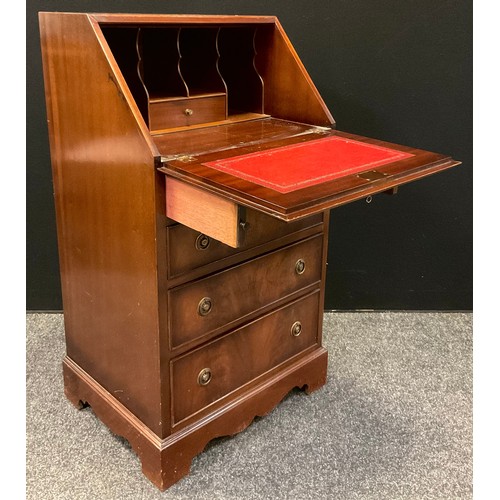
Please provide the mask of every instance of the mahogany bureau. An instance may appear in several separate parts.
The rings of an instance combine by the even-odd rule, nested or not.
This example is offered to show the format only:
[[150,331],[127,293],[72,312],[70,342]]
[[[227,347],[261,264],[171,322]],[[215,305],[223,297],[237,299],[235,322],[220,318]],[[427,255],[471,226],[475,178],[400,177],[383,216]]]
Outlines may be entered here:
[[266,415],[294,386],[312,392],[326,381],[327,355],[321,340],[329,209],[380,192],[394,191],[399,185],[459,164],[446,156],[335,131],[331,115],[276,18],[247,16],[204,16],[60,13],[39,13],[56,210],[67,351],[63,364],[66,397],[78,407],[88,403],[98,417],[114,432],[125,437],[141,459],[144,474],[162,490],[188,473],[191,461],[212,438],[241,432],[257,416]]

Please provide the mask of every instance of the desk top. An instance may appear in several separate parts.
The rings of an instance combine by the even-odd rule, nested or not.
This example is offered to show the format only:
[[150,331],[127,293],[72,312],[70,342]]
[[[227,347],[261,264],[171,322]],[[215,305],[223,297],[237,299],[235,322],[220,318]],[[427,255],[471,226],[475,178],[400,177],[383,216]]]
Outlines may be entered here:
[[205,164],[210,167],[282,193],[286,193],[372,169],[395,161],[414,156],[413,154],[336,136],[331,136],[324,138],[280,147],[269,150],[209,162]]
[[293,220],[392,188],[459,164],[448,156],[337,131],[329,128],[311,126],[268,117],[244,122],[166,134],[152,137],[162,157],[162,172],[226,197],[240,204],[258,209],[284,220]]

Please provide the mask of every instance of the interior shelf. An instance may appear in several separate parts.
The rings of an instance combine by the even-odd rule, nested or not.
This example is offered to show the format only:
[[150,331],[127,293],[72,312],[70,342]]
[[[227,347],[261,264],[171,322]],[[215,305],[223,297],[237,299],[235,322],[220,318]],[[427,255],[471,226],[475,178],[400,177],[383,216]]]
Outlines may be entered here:
[[103,32],[137,103],[143,117],[152,133],[222,122],[255,119],[255,115],[264,116],[264,83],[256,68],[255,59],[256,55],[255,44],[256,28],[252,26],[226,27],[155,27],[138,25],[131,27],[103,27]]

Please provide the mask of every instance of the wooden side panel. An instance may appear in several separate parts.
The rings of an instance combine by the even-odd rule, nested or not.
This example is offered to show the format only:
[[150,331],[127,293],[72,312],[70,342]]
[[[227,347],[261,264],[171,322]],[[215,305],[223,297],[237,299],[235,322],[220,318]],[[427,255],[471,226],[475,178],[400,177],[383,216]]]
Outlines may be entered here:
[[274,117],[322,126],[331,126],[336,123],[279,22],[276,20],[275,26],[265,26],[259,27],[255,41],[256,51],[256,67],[264,82],[264,113]]
[[158,205],[156,194],[160,189],[151,148],[137,119],[138,111],[131,108],[127,91],[120,84],[121,73],[104,54],[100,32],[85,14],[40,13],[40,21],[57,222],[67,349],[67,355],[159,436],[169,424],[161,419],[159,320],[157,261],[165,262],[165,245],[159,247],[161,255],[157,255],[156,241],[165,241],[165,218]]

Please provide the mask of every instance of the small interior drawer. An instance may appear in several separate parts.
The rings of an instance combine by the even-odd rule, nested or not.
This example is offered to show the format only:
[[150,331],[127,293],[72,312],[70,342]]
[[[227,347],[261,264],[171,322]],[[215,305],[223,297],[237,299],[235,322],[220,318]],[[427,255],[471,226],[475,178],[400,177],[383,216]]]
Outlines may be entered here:
[[241,247],[244,235],[244,222],[245,209],[228,198],[214,194],[206,190],[196,187],[167,175],[165,179],[166,191],[166,217],[176,221],[234,248]]
[[189,416],[217,401],[238,388],[274,368],[317,342],[319,305],[319,290],[310,295],[289,304],[205,346],[178,358],[171,363],[173,403],[173,422],[178,423]]
[[171,289],[168,293],[170,333],[172,347],[177,347],[223,328],[230,328],[238,322],[242,322],[248,315],[281,300],[302,289],[320,281],[322,266],[323,235],[319,234],[297,243],[288,246],[199,280]]
[[221,121],[226,119],[226,95],[222,93],[180,98],[158,98],[149,100],[149,123],[151,131],[158,131],[164,129]]
[[195,231],[185,225],[179,224],[167,228],[167,239],[169,264],[168,266],[169,278],[175,277],[192,270],[265,243],[273,241],[285,236],[301,230],[321,225],[323,218],[323,213],[291,222],[285,222],[252,209],[247,209],[245,220],[246,224],[244,238],[240,247],[236,249],[208,236],[204,232]]

